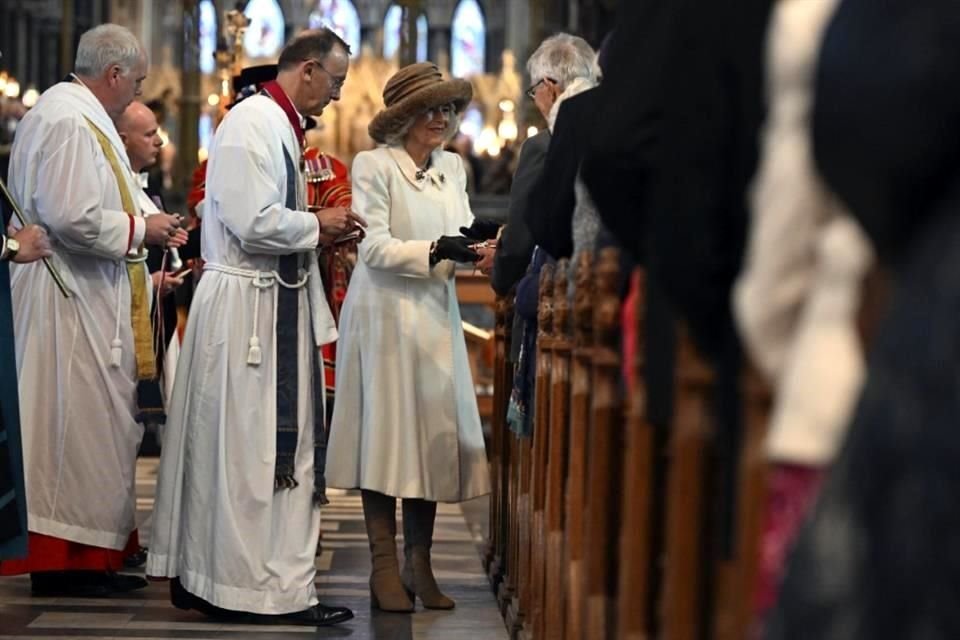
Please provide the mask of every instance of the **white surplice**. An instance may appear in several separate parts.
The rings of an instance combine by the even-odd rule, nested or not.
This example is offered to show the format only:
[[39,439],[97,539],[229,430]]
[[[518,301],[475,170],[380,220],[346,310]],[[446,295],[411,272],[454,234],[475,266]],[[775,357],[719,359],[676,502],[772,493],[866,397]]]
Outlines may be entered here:
[[[314,556],[318,540],[320,515],[312,500],[314,482],[313,415],[324,408],[313,406],[312,385],[314,349],[337,339],[336,328],[324,295],[316,257],[319,229],[315,215],[285,208],[287,186],[284,147],[297,168],[300,149],[284,112],[269,98],[257,95],[233,108],[218,129],[209,153],[202,244],[206,270],[196,289],[182,345],[164,440],[147,572],[151,576],[179,577],[188,591],[220,607],[269,615],[295,612],[316,604]],[[299,294],[298,399],[298,441],[295,465],[296,489],[274,490],[276,439],[276,285],[269,274],[277,268],[279,254],[304,253],[307,279]],[[250,364],[251,338],[258,338],[263,361]],[[304,202],[305,181],[297,174],[298,202]]]
[[[29,222],[46,226],[54,247],[53,263],[59,268],[72,297],[64,299],[41,262],[12,266],[11,273],[30,531],[99,547],[122,550],[135,524],[135,463],[143,429],[135,419],[136,370],[130,307],[130,287],[124,258],[130,246],[138,247],[146,231],[142,217],[131,218],[123,211],[116,178],[85,116],[108,137],[134,195],[139,188],[128,165],[125,149],[105,109],[89,90],[79,84],[59,83],[43,94],[18,127],[10,162],[10,188]],[[112,366],[111,345],[118,338],[122,347],[119,366]]]

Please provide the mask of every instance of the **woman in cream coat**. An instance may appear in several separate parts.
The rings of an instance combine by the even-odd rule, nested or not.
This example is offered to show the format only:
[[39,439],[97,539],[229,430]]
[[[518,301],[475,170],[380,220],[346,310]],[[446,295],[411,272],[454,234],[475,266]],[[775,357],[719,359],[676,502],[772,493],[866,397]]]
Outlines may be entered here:
[[[430,552],[437,501],[460,502],[489,492],[489,478],[483,438],[454,283],[455,261],[474,262],[479,258],[459,229],[474,224],[467,197],[465,171],[460,157],[439,148],[457,128],[457,116],[472,98],[471,84],[461,80],[444,80],[434,63],[420,63],[403,68],[388,81],[383,94],[385,107],[369,125],[370,136],[384,146],[356,155],[353,166],[353,208],[369,222],[341,314],[336,396],[327,454],[327,480],[331,487],[360,488],[373,562],[370,586],[374,606],[391,611],[412,611],[414,594],[429,608],[452,608],[454,603],[439,591],[430,568]],[[401,580],[396,554],[395,498],[402,498],[406,565]]]

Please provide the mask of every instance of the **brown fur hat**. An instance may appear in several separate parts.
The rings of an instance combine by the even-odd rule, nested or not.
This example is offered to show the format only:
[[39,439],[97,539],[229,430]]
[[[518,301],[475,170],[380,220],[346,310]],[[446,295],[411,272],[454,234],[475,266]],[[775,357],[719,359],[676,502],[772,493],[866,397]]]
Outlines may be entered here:
[[401,69],[389,79],[383,91],[383,98],[386,108],[380,111],[369,124],[368,131],[371,138],[380,143],[385,142],[388,135],[401,129],[412,118],[429,109],[453,102],[458,113],[463,111],[470,102],[473,94],[472,87],[468,81],[460,79],[444,80],[438,67],[432,61],[409,65]]

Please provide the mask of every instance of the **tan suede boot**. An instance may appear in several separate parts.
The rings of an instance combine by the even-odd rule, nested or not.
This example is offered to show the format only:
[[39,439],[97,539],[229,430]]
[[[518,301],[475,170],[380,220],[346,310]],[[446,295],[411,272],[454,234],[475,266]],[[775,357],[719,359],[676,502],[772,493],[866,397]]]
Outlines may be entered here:
[[396,498],[371,491],[362,490],[362,501],[365,521],[371,552],[372,570],[370,580],[371,603],[373,607],[390,612],[414,612],[414,602],[409,598],[400,579],[395,542],[396,530]]
[[405,546],[405,562],[401,579],[411,598],[415,596],[420,598],[426,609],[453,609],[456,603],[441,592],[433,575],[430,556],[436,512],[436,502],[419,499],[403,499],[402,503]]

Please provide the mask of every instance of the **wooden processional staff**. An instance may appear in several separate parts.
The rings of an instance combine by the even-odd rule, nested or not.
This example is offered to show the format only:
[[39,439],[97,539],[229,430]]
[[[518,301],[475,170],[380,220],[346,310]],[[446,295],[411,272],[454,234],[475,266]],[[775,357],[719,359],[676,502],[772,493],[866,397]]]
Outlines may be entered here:
[[[0,190],[6,200],[10,205],[15,215],[21,226],[25,227],[27,223],[21,209],[8,189],[2,177],[0,177]],[[47,257],[42,259],[45,267],[50,274],[64,298],[71,298],[70,294],[65,284],[59,271]]]

